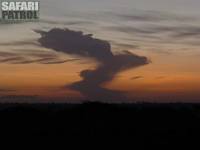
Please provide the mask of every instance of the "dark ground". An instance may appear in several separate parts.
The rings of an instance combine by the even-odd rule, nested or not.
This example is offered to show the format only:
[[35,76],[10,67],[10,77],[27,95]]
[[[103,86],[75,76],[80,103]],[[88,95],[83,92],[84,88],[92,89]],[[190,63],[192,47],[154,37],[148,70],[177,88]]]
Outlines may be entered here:
[[181,142],[193,139],[194,140],[199,141],[200,129],[200,104],[112,104],[90,103],[86,103],[82,104],[0,104],[0,136],[8,135],[39,136],[65,136],[69,137],[73,136],[92,137],[106,137],[113,136],[121,138],[128,137],[143,143],[166,143],[170,142],[174,143]]

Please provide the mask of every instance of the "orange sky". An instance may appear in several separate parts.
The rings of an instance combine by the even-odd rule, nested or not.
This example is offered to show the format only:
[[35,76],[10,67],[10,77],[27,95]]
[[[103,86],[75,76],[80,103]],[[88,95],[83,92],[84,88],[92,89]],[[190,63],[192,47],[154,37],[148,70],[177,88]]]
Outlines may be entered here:
[[[197,94],[200,90],[200,70],[197,69],[200,60],[198,58],[194,59],[194,57],[169,55],[157,54],[149,54],[149,58],[153,61],[148,65],[122,72],[117,75],[114,80],[109,83],[101,85],[107,88],[114,89],[126,92],[129,97],[133,99],[136,97],[142,98],[149,97],[149,96],[153,98],[161,96],[167,97],[175,97],[179,96],[183,98],[187,95],[193,95]],[[81,80],[79,73],[82,70],[94,67],[96,63],[91,61],[91,63],[81,64],[81,62],[69,62],[62,64],[47,65],[37,64],[26,64],[22,65],[4,64],[0,64],[0,69],[4,71],[0,73],[1,78],[0,79],[1,87],[5,87],[3,88],[11,90],[2,94],[4,95],[36,95],[48,97],[79,97],[80,95],[78,92],[63,88],[64,86],[69,85],[74,82]],[[134,77],[139,77],[135,79]]]

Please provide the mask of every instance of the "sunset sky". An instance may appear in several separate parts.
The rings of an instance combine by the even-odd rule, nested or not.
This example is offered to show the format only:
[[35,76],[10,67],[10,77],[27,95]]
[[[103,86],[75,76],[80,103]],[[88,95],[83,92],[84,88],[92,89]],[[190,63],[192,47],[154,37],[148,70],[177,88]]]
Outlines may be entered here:
[[[0,96],[16,95],[37,96],[44,98],[59,98],[65,100],[80,100],[88,98],[98,99],[106,101],[112,92],[111,99],[116,99],[112,96],[124,95],[125,99],[121,98],[122,103],[128,101],[133,102],[137,101],[158,102],[200,102],[200,17],[200,0],[95,0],[40,0],[40,20],[37,22],[28,22],[12,24],[0,22]],[[75,35],[76,31],[81,31],[80,35]],[[70,38],[75,44],[70,44]],[[85,75],[82,75],[85,70]]]

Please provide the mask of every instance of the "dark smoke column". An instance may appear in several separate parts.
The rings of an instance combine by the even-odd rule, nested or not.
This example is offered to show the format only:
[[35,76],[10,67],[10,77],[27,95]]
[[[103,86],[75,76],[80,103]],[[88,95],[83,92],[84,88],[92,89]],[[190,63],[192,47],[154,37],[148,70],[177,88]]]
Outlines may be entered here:
[[67,54],[72,54],[77,55],[83,57],[87,57],[95,59],[99,62],[99,66],[93,70],[83,70],[80,74],[82,80],[73,84],[69,86],[71,89],[79,91],[82,94],[86,96],[89,100],[93,100],[106,101],[106,102],[111,101],[115,101],[122,100],[126,97],[122,92],[118,91],[110,90],[102,87],[103,84],[110,81],[115,77],[117,73],[131,68],[135,68],[150,63],[146,57],[138,56],[127,51],[125,51],[121,54],[114,55],[111,50],[111,46],[110,46],[109,42],[102,40],[93,38],[92,35],[85,35],[81,32],[72,31],[68,29],[60,29],[56,28],[47,32],[41,31],[35,31],[41,34],[41,38],[38,40],[41,46],[52,49],[56,51],[63,52]]

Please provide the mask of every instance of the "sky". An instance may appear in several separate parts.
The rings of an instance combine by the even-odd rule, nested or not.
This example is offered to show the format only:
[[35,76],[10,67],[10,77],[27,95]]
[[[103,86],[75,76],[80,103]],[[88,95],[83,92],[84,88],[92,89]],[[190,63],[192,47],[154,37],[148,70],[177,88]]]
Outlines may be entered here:
[[0,96],[37,96],[42,98],[42,101],[63,101],[70,102],[80,101],[87,99],[109,102],[184,102],[200,102],[200,70],[199,66],[200,62],[200,39],[200,21],[199,0],[100,0],[60,0],[56,1],[52,0],[40,0],[40,21],[19,23],[12,24],[0,22],[0,70]]

